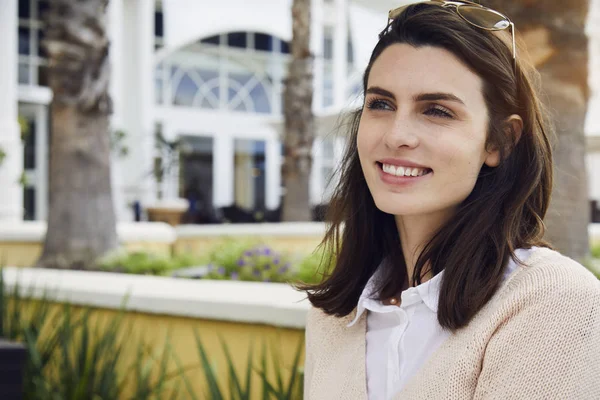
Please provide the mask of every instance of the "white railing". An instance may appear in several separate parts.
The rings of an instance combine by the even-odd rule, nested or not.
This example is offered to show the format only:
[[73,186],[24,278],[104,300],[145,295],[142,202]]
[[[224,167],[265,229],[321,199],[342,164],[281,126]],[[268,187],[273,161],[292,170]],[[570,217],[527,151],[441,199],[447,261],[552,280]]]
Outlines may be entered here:
[[325,233],[326,224],[318,222],[287,222],[285,223],[263,223],[241,224],[192,225],[180,225],[175,228],[176,234],[178,238],[217,236],[255,236],[300,237],[323,237]]
[[[175,242],[177,237],[175,229],[166,223],[156,222],[119,222],[117,225],[117,234],[119,242],[145,242],[164,243],[171,244]],[[39,242],[43,241],[47,230],[47,225],[45,221],[0,221],[0,242]]]

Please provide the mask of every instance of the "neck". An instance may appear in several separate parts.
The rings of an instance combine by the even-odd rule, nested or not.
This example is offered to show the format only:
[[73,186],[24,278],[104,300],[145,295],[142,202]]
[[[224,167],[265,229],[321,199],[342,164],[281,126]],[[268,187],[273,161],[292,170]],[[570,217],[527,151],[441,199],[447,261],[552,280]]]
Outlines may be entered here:
[[[403,253],[405,260],[409,285],[414,287],[415,283],[412,279],[416,263],[424,247],[433,236],[451,216],[448,212],[440,212],[438,213],[425,215],[405,216],[399,215],[395,217]],[[432,278],[431,272],[427,272],[426,274],[422,274],[421,279],[422,283]]]

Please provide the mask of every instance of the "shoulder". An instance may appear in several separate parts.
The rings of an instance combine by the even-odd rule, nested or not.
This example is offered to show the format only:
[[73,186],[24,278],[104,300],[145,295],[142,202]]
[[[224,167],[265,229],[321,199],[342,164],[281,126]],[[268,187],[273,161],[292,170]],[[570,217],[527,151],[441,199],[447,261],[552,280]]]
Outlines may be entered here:
[[600,290],[600,282],[591,272],[578,262],[556,251],[546,248],[537,248],[532,250],[530,255],[523,263],[520,267],[520,271],[515,277],[514,281],[522,285],[528,285],[532,288],[536,288],[540,289],[548,287],[558,286],[568,289],[588,289],[593,291]]
[[307,314],[306,325],[306,329],[314,332],[319,331],[324,331],[341,330],[347,328],[356,315],[356,309],[346,316],[340,317],[333,315],[329,315],[322,310],[313,306],[309,310]]
[[[600,312],[593,299],[600,301],[600,281],[588,270],[578,262],[553,250],[545,248],[537,248],[531,251],[530,255],[507,282],[504,294],[515,302],[524,305],[533,303],[550,305],[557,305],[574,311],[584,304],[594,307],[596,311]],[[586,307],[581,307],[582,312]]]

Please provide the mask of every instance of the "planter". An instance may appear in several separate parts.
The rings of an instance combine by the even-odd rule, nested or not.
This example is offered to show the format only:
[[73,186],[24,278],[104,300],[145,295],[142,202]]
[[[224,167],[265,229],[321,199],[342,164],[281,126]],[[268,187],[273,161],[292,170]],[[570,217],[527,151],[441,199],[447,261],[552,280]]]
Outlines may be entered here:
[[153,222],[165,222],[172,226],[176,226],[181,224],[183,216],[188,208],[188,202],[184,199],[174,199],[166,201],[166,200],[158,202],[147,207],[146,210],[148,215],[148,219]]
[[[284,284],[247,282],[212,281],[81,271],[5,267],[3,271],[6,288],[18,287],[20,292],[35,300],[44,298],[52,303],[50,313],[61,311],[63,302],[73,305],[73,316],[84,308],[92,307],[96,320],[109,321],[122,315],[124,326],[128,326],[128,342],[124,365],[131,365],[141,340],[151,345],[151,355],[161,355],[168,339],[182,366],[200,365],[195,333],[199,333],[223,389],[227,387],[228,367],[221,339],[227,344],[232,355],[234,367],[239,371],[245,371],[250,348],[254,347],[254,355],[257,361],[266,344],[267,360],[272,360],[273,345],[278,349],[277,356],[286,368],[291,364],[303,335],[307,311],[310,307],[305,295]],[[207,387],[201,369],[193,368],[188,371],[192,390],[196,393],[205,393]],[[256,378],[251,398],[260,398],[260,382]],[[274,382],[275,370],[269,366],[270,379]],[[23,304],[23,310],[34,305],[26,300]],[[0,399],[13,399],[5,395],[0,387]],[[6,358],[0,353],[0,363]]]

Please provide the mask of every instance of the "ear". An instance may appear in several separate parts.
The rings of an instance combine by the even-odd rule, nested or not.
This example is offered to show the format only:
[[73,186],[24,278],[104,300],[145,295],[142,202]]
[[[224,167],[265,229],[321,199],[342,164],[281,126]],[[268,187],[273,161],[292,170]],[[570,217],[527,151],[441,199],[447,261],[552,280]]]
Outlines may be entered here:
[[[505,133],[509,139],[509,147],[505,149],[505,155],[508,155],[512,149],[519,141],[521,137],[523,129],[523,120],[518,114],[514,114],[506,119],[505,124]],[[485,165],[492,167],[497,167],[500,163],[500,156],[501,158],[500,149],[493,148],[487,151],[487,155],[485,161]]]

